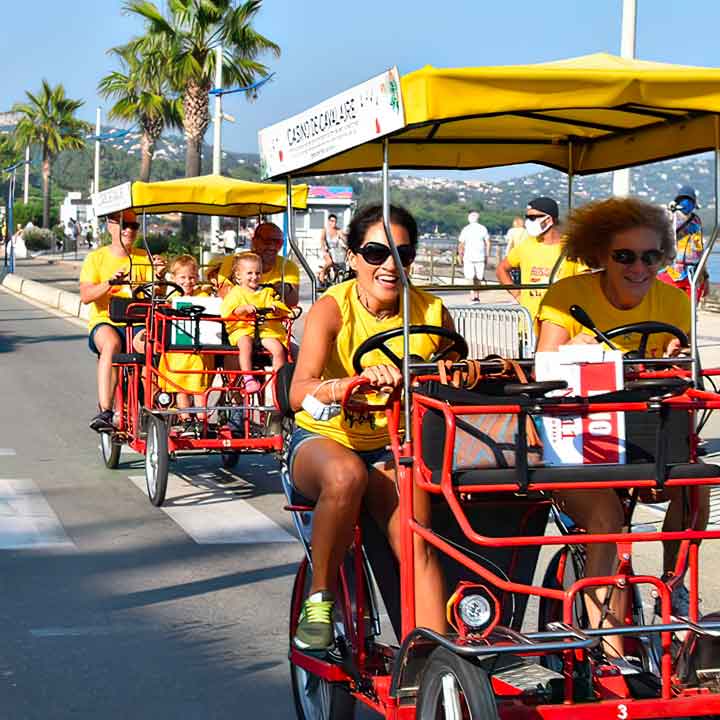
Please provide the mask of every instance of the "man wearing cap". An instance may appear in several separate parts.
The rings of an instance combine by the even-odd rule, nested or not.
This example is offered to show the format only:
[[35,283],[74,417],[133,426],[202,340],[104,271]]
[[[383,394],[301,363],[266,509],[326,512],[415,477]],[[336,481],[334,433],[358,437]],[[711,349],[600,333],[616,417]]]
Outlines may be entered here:
[[[458,256],[463,265],[464,276],[476,289],[479,284],[484,284],[484,279],[486,260],[490,250],[489,234],[486,227],[479,223],[479,213],[472,210],[468,215],[468,224],[462,229],[458,241]],[[473,289],[470,300],[477,303],[480,299],[478,290]]]
[[[284,239],[282,230],[273,223],[266,222],[258,225],[255,230],[252,240],[252,250],[261,257],[262,265],[262,272],[261,283],[273,286],[276,292],[288,306],[296,306],[299,302],[299,268],[295,263],[279,254]],[[233,285],[232,276],[233,254],[224,258],[218,273],[219,294],[222,298]]]
[[[658,279],[668,284],[673,285],[681,289],[690,297],[691,288],[688,268],[697,266],[703,251],[703,232],[701,219],[697,213],[697,197],[695,189],[690,186],[683,186],[679,190],[673,202],[669,205],[676,236],[676,255],[673,262],[657,274]],[[696,287],[697,299],[701,298],[705,291],[707,275],[699,279]]]
[[[499,264],[496,271],[498,280],[505,285],[512,285],[511,269],[518,268],[520,272],[520,283],[524,285],[548,285],[551,281],[578,273],[578,265],[563,259],[562,253],[564,245],[562,236],[558,228],[559,208],[556,201],[548,197],[536,197],[528,203],[525,216],[525,226],[528,236],[526,240],[512,248],[508,254]],[[546,287],[535,289],[509,290],[510,294],[527,308],[534,320],[546,290]]]
[[88,348],[98,356],[97,375],[97,385],[99,412],[90,422],[90,428],[98,432],[108,432],[113,430],[113,398],[117,376],[112,367],[113,354],[122,352],[125,345],[124,327],[109,318],[110,299],[114,296],[132,297],[132,290],[129,284],[114,285],[110,282],[137,283],[150,282],[153,277],[153,265],[158,278],[164,274],[165,262],[163,258],[149,259],[146,252],[133,247],[139,227],[135,213],[130,209],[107,216],[107,227],[111,237],[111,243],[90,252],[84,260],[80,275],[80,296],[83,303],[90,306]]

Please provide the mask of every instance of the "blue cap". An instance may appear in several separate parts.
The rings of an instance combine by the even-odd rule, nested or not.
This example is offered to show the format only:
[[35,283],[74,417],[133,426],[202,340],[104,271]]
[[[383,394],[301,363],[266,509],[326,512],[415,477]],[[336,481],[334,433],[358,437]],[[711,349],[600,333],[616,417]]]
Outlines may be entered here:
[[695,189],[692,186],[687,185],[680,187],[674,199],[678,200],[682,198],[688,198],[692,200],[697,205],[697,197]]

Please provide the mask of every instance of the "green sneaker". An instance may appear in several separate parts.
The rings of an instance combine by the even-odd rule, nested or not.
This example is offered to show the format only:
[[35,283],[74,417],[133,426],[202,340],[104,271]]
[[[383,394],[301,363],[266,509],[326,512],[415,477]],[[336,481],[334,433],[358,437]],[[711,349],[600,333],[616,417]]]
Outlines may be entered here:
[[334,642],[333,624],[332,619],[334,603],[334,596],[326,591],[319,591],[311,595],[305,600],[293,642],[298,649],[313,651],[324,651],[331,647]]

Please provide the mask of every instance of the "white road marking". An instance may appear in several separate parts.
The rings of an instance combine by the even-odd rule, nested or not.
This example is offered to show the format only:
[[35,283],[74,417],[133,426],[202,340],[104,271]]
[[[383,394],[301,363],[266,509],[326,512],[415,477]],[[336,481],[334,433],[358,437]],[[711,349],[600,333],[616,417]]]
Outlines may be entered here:
[[47,627],[30,629],[29,634],[34,637],[39,638],[72,637],[99,636],[117,633],[123,633],[144,631],[144,627],[137,624],[132,625],[128,624],[122,625],[99,625],[91,626]]
[[70,548],[74,547],[58,518],[34,482],[28,479],[0,479],[0,549],[23,549],[56,546]]
[[[189,535],[197,544],[239,544],[296,542],[295,538],[248,502],[239,498],[232,488],[223,487],[205,478],[195,477],[191,481],[169,474],[166,500],[161,509]],[[147,496],[147,491],[144,474],[129,476],[133,483]]]
[[14,449],[10,448],[0,448],[0,456],[14,456],[16,455],[16,451]]

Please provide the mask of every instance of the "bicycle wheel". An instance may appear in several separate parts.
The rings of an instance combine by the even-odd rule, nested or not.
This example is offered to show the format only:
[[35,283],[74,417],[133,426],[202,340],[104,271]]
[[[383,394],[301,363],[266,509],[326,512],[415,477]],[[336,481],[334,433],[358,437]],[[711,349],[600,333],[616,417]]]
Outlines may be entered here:
[[[290,660],[291,683],[296,714],[299,720],[350,720],[354,718],[356,701],[345,686],[338,683],[332,683],[314,674],[295,664]],[[297,572],[292,594],[293,599],[291,612],[298,611],[309,591],[311,582],[311,570],[308,560],[304,558]],[[343,631],[345,619],[335,618],[336,636]],[[297,617],[291,617],[289,643],[292,650],[292,633],[297,621]],[[336,608],[344,606],[342,600],[339,596],[336,603]]]
[[154,506],[161,506],[165,499],[167,487],[169,468],[169,460],[167,426],[162,419],[151,414],[148,419],[147,434],[145,453],[145,473],[146,483],[149,499]]
[[423,672],[418,697],[416,716],[417,720],[436,720],[442,718],[495,720],[499,717],[495,699],[487,673],[482,668],[444,648],[440,647],[433,651]]

